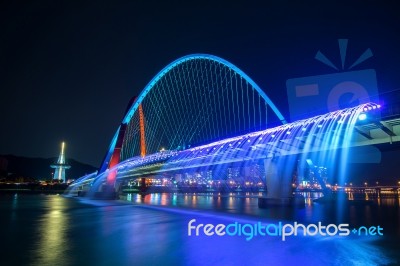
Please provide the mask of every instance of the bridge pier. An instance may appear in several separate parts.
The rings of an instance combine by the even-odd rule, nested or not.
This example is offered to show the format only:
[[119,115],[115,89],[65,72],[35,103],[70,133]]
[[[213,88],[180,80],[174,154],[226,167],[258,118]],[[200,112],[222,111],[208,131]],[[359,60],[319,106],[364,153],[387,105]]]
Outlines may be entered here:
[[297,156],[283,156],[285,157],[271,158],[264,159],[265,174],[267,190],[267,196],[265,197],[259,198],[258,203],[259,208],[265,208],[271,206],[304,206],[304,198],[294,197],[292,193],[293,191],[292,183],[293,177],[293,172],[296,166],[297,160]]
[[100,187],[100,191],[94,192],[93,198],[96,199],[105,199],[110,200],[117,199],[117,195],[114,185],[106,184],[104,184],[104,185]]
[[141,179],[140,187],[140,191],[141,193],[145,193],[147,189],[146,184],[146,179],[147,178],[143,177]]

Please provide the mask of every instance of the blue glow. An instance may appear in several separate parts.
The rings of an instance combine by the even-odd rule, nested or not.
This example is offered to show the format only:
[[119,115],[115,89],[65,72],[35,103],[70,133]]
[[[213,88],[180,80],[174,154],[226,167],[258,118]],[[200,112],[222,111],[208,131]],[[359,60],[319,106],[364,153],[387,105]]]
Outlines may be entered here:
[[[279,126],[238,136],[183,150],[168,150],[147,155],[143,157],[138,156],[127,159],[121,162],[113,168],[99,174],[94,181],[89,189],[94,192],[101,188],[101,184],[110,171],[117,171],[117,180],[139,176],[143,174],[153,174],[155,179],[163,177],[163,174],[175,171],[187,171],[184,169],[190,169],[200,172],[204,173],[210,171],[212,176],[218,176],[218,173],[228,173],[228,164],[233,163],[250,164],[253,160],[274,158],[274,163],[281,169],[293,169],[287,166],[298,161],[300,165],[304,165],[306,159],[316,160],[316,164],[339,169],[337,174],[339,182],[345,182],[346,175],[346,164],[348,156],[348,149],[351,145],[353,129],[359,119],[368,117],[363,108],[372,109],[377,104],[369,103],[354,107],[341,110]],[[289,160],[291,155],[299,155],[299,160]],[[301,130],[307,125],[307,135]],[[296,145],[297,140],[301,141],[303,145]],[[189,180],[193,182],[195,177],[191,176]],[[255,145],[248,144],[250,139]],[[284,176],[293,176],[289,173]]]
[[178,65],[184,62],[189,60],[202,59],[206,59],[215,61],[223,64],[230,68],[243,77],[253,87],[271,108],[282,123],[284,124],[288,123],[282,114],[275,105],[260,87],[246,74],[240,69],[231,63],[223,59],[213,55],[203,54],[192,54],[180,58],[174,61],[161,70],[146,86],[142,91],[137,98],[135,102],[127,113],[124,119],[123,118],[123,123],[129,123],[130,120],[134,113],[138,108],[140,104],[146,96],[158,81],[162,77],[169,71]]
[[[202,59],[213,61],[221,64],[229,68],[235,72],[248,82],[265,102],[266,102],[267,106],[271,108],[282,124],[288,123],[282,114],[270,99],[260,87],[248,76],[241,70],[237,67],[231,63],[223,59],[216,56],[205,54],[192,54],[180,58],[172,62],[165,67],[159,72],[153,78],[144,88],[136,99],[123,119],[122,124],[128,124],[141,103],[144,101],[145,97],[149,94],[152,89],[168,72],[172,70],[179,65],[191,60],[195,60]],[[102,165],[100,171],[100,173],[105,171],[107,168],[117,140],[116,136],[118,135],[119,129],[117,129],[114,138],[110,144],[108,152]]]
[[367,119],[367,115],[365,113],[361,113],[358,118],[360,121],[363,121]]

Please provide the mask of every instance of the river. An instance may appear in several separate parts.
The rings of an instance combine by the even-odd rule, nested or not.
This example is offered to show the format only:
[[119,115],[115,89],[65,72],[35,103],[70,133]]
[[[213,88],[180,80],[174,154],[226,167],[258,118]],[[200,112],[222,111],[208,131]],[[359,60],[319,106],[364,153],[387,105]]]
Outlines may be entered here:
[[[108,201],[77,198],[67,198],[60,195],[52,195],[0,194],[1,228],[0,260],[2,265],[252,265],[395,265],[400,263],[400,211],[398,198],[388,198],[377,200],[372,204],[317,204],[308,199],[304,208],[277,207],[265,209],[258,209],[256,195],[243,196],[231,195],[181,194],[151,194],[144,196],[129,193],[124,200]],[[351,233],[347,236],[304,236],[301,232],[296,236],[289,236],[283,241],[281,236],[267,236],[255,235],[247,240],[245,235],[228,236],[206,235],[200,230],[199,236],[195,236],[195,229],[188,237],[188,223],[194,219],[193,225],[204,224],[255,224],[259,222],[267,224],[287,224],[302,223],[306,225],[320,222],[324,225],[345,223],[349,225],[349,229],[376,226],[383,228],[383,235],[370,235]]]

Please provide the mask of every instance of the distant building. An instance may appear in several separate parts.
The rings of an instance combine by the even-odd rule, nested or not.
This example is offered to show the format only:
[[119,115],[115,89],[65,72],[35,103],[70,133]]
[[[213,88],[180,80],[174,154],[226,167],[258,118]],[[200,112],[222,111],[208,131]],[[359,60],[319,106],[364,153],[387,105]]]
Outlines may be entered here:
[[65,170],[71,168],[71,166],[66,164],[65,156],[64,152],[65,144],[63,141],[61,147],[61,152],[59,156],[56,164],[53,164],[49,166],[54,169],[55,169],[53,179],[56,179],[60,181],[61,182],[66,182]]

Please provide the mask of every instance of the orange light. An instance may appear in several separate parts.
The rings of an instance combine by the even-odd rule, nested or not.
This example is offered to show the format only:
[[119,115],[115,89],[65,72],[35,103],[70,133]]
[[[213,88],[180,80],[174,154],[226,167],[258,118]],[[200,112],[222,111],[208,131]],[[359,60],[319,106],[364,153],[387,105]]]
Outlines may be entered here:
[[146,154],[146,149],[145,134],[144,117],[142,105],[140,104],[138,108],[139,114],[140,132],[140,141],[141,153],[141,157],[144,157]]

